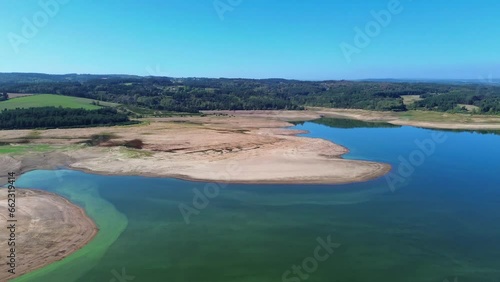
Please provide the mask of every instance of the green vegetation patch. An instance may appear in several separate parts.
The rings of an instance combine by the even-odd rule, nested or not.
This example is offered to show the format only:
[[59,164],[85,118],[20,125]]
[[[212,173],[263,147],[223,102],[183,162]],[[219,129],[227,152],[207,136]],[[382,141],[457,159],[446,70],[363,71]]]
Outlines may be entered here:
[[423,99],[419,96],[421,95],[404,95],[403,97],[402,95],[403,101],[403,103],[407,106],[411,105],[418,101],[422,100]]
[[116,141],[112,140],[120,137],[112,133],[101,133],[99,134],[92,135],[90,139],[82,142],[82,144],[89,146],[94,146],[117,147],[121,146],[133,149],[137,149],[139,150],[143,148],[144,142],[140,139],[136,139],[124,141],[120,140]]
[[457,107],[464,111],[471,112],[479,112],[480,108],[478,106],[462,104],[458,104]]
[[30,152],[46,152],[56,149],[53,146],[45,144],[41,144],[19,145],[12,145],[4,143],[0,143],[0,155],[5,154],[22,154]]
[[152,157],[154,152],[142,150],[129,148],[123,148],[119,151],[126,156],[126,157],[135,159],[137,158],[141,158]]
[[33,140],[40,139],[41,137],[41,132],[36,130],[33,131],[28,134],[28,135],[23,138],[24,139],[29,140]]
[[96,134],[92,135],[90,139],[83,142],[83,144],[90,146],[98,146],[102,144],[110,141],[113,139],[119,138],[118,137],[118,136],[112,133],[99,133],[101,134]]
[[[2,86],[1,91],[7,93],[62,93],[73,96],[123,104],[123,110],[135,114],[138,118],[152,116],[172,116],[174,111],[185,114],[211,110],[300,110],[310,107],[318,107],[388,111],[427,110],[431,111],[467,113],[469,111],[479,114],[500,114],[500,85],[490,85],[402,82],[374,81],[306,81],[275,79],[226,79],[192,78],[175,79],[164,77],[115,77],[107,79],[85,79],[78,83],[70,83],[66,81],[27,83],[13,83]],[[41,95],[16,99],[19,104],[22,99],[35,99]],[[471,110],[458,105],[474,106]],[[97,106],[87,101],[87,106]],[[24,81],[21,76],[17,81]]]
[[132,139],[134,140],[126,141],[125,140],[124,146],[128,148],[138,149],[142,149],[144,145],[143,141],[139,139]]
[[95,110],[77,109],[57,107],[45,107],[41,108],[15,109],[0,111],[0,129],[27,129],[50,128],[69,128],[84,127],[107,126],[135,123],[130,121],[127,115],[120,113],[115,109],[111,108],[102,108]]
[[72,108],[76,109],[81,108],[89,110],[99,109],[103,106],[116,106],[117,104],[112,103],[100,102],[95,100],[75,97],[64,96],[60,95],[46,94],[37,94],[39,95],[26,96],[8,100],[0,102],[0,110],[21,108],[44,107],[57,107]]
[[423,111],[417,110],[415,111],[409,111],[398,114],[401,118],[414,121],[433,122],[455,122],[468,123],[472,121],[472,115],[459,114],[452,114],[440,112],[428,111]]
[[174,117],[197,116],[201,116],[201,114],[199,113],[180,112],[160,110],[149,109],[144,107],[140,107],[129,105],[121,105],[117,108],[124,112],[128,112],[134,115],[138,118],[151,117]]

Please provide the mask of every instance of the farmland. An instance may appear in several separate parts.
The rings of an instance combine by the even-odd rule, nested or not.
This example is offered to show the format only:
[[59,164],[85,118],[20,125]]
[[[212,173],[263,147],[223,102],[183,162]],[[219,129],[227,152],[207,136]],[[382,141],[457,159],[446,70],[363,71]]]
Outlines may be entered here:
[[[20,108],[43,107],[47,107],[51,106],[58,107],[60,106],[66,108],[83,108],[88,110],[92,110],[101,108],[101,106],[92,104],[97,101],[89,99],[82,98],[48,94],[37,94],[39,95],[26,96],[15,98],[10,99],[6,101],[0,102],[0,110]],[[99,102],[100,105],[105,106],[115,106],[118,104],[103,102]]]

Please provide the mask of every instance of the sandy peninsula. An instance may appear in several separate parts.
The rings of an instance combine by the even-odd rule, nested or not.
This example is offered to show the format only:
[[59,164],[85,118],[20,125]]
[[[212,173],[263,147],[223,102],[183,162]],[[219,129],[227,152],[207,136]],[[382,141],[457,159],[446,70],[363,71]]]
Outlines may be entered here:
[[[49,150],[32,150],[0,155],[0,171],[21,173],[37,169],[55,169],[61,166],[101,174],[171,177],[201,181],[241,183],[326,183],[330,184],[366,181],[386,174],[390,169],[390,165],[373,162],[346,160],[341,157],[348,149],[325,140],[297,136],[305,132],[289,129],[291,120],[307,120],[317,118],[317,114],[304,112],[249,112],[237,114],[216,113],[205,116],[149,119],[146,123],[136,126],[79,129],[27,130],[0,131],[0,142],[20,146],[51,145]],[[5,281],[64,258],[88,243],[97,232],[97,228],[81,208],[56,195],[37,190],[17,189],[17,200],[20,204],[17,212],[18,222],[16,227],[17,239],[16,257],[17,255],[16,275],[9,275],[6,264],[0,265],[0,281]],[[0,245],[2,256],[6,258],[8,232],[7,228],[0,228]],[[113,138],[94,146],[81,145],[97,135],[106,135]],[[131,140],[141,140],[144,144],[142,149],[132,149],[117,145]],[[7,189],[0,189],[0,209],[7,210]],[[6,175],[0,175],[0,184],[6,183]],[[6,212],[1,215],[6,222]]]
[[[500,118],[493,116],[482,116],[412,111],[403,113],[337,109],[311,108],[305,111],[228,111],[204,112],[206,116],[160,118],[146,119],[144,124],[136,126],[79,129],[25,130],[0,131],[0,143],[13,143],[29,140],[30,145],[47,144],[59,149],[50,151],[7,156],[1,156],[0,168],[5,171],[16,169],[20,172],[35,169],[48,169],[62,166],[85,171],[102,174],[171,177],[200,181],[210,181],[240,183],[309,183],[335,184],[365,181],[384,175],[390,170],[390,165],[373,162],[347,160],[342,158],[348,149],[326,140],[303,137],[299,132],[290,129],[292,121],[307,121],[323,117],[346,118],[367,121],[382,121],[397,125],[406,125],[430,128],[475,130],[500,130]],[[95,135],[110,134],[113,139],[93,147],[74,145],[90,140]],[[144,145],[140,150],[127,149],[116,145],[135,139],[143,141]]]
[[[76,206],[60,196],[43,191],[23,189],[16,189],[16,196],[17,209],[16,214],[17,219],[15,232],[16,236],[16,267],[14,275],[7,272],[9,266],[5,263],[9,248],[7,241],[11,232],[3,225],[0,229],[0,248],[3,261],[0,265],[0,281],[6,281],[64,258],[87,244],[97,233],[97,227],[81,208]],[[0,189],[0,210],[7,211],[7,189]],[[7,222],[7,213],[3,211],[0,215],[2,222]]]
[[[172,177],[200,181],[206,181],[240,183],[299,183],[335,184],[365,181],[382,176],[391,170],[390,165],[374,162],[348,160],[341,158],[349,149],[325,140],[297,136],[300,132],[286,128],[294,125],[287,121],[315,119],[318,114],[307,112],[271,112],[261,111],[241,113],[220,113],[204,116],[149,119],[146,125],[123,127],[76,129],[60,129],[37,131],[37,138],[30,140],[32,144],[51,144],[55,146],[73,145],[91,139],[93,135],[106,134],[112,135],[113,139],[94,147],[77,147],[57,152],[57,158],[51,153],[7,157],[4,161],[12,163],[20,169],[51,165],[62,165],[76,169],[100,174]],[[10,142],[28,135],[33,135],[33,131],[18,131],[0,132],[0,142]],[[145,144],[141,150],[127,149],[114,145],[136,139],[140,140]]]

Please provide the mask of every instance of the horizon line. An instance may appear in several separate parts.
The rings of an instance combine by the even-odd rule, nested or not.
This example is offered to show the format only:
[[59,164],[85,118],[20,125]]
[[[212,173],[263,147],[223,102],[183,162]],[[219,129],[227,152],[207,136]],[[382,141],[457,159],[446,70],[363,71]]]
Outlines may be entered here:
[[[50,75],[56,76],[75,75],[83,75],[106,76],[132,76],[144,78],[156,77],[159,78],[188,79],[189,78],[212,79],[231,79],[254,80],[270,80],[277,79],[275,80],[306,81],[314,81],[318,82],[325,81],[360,81],[383,80],[417,81],[421,80],[434,81],[480,81],[486,79],[478,78],[396,78],[392,77],[378,78],[362,78],[350,79],[346,78],[318,79],[299,79],[295,78],[273,77],[261,78],[239,77],[219,77],[197,76],[180,76],[178,77],[174,76],[152,75],[146,75],[118,73],[71,73],[73,72],[65,73],[55,73],[33,72],[0,72],[0,74],[27,74]],[[488,80],[500,80],[500,77],[496,78],[488,78]],[[484,83],[491,83],[491,81],[485,81]]]

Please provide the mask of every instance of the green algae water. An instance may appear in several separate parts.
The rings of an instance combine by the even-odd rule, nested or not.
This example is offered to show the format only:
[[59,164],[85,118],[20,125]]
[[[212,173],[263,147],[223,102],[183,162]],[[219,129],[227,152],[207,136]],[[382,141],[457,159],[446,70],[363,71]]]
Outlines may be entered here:
[[61,261],[59,261],[37,271],[32,272],[17,279],[14,281],[74,281],[93,268],[96,263],[102,258],[109,246],[113,244],[127,226],[127,217],[115,209],[113,205],[100,197],[96,184],[90,181],[76,177],[64,178],[65,171],[49,172],[48,176],[46,171],[36,171],[30,173],[29,178],[33,186],[29,187],[37,187],[37,183],[43,183],[47,181],[53,181],[54,185],[49,185],[46,190],[56,193],[65,197],[73,202],[82,206],[98,226],[100,230],[92,241],[83,248]]
[[[390,282],[442,282],[447,281],[500,282],[500,136],[474,133],[441,132],[410,127],[373,126],[360,124],[335,126],[333,121],[298,124],[296,128],[310,131],[309,137],[329,139],[351,149],[346,158],[380,161],[390,163],[398,180],[396,185],[385,177],[363,183],[344,185],[229,185],[220,187],[220,193],[190,214],[188,223],[178,205],[194,208],[197,191],[203,191],[209,184],[170,179],[94,175],[70,170],[50,171],[33,171],[22,176],[17,182],[17,186],[38,188],[62,195],[84,208],[101,229],[96,238],[84,248],[65,259],[19,278],[14,281],[44,282],[73,281],[142,281],[217,282],[231,281],[258,282],[274,281],[293,282],[308,281],[353,282],[379,281]],[[444,134],[432,153],[424,156],[404,178],[399,172],[402,164],[420,150],[418,144],[430,139],[437,133]],[[329,240],[336,245],[330,254],[321,243]],[[321,257],[315,256],[319,246]]]

